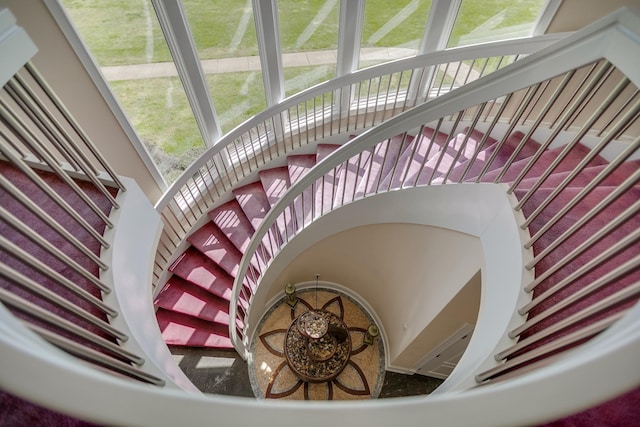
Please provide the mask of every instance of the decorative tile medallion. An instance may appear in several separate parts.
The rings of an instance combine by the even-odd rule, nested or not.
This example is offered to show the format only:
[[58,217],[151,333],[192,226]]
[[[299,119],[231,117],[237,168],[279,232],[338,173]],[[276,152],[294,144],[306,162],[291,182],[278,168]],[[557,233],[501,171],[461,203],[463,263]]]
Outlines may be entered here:
[[[384,349],[380,338],[375,339],[372,345],[366,345],[363,341],[367,327],[374,322],[363,307],[347,295],[328,289],[298,291],[296,296],[300,299],[294,308],[289,306],[284,298],[273,306],[261,320],[251,346],[251,357],[249,361],[249,373],[254,394],[259,398],[307,400],[340,400],[369,399],[377,397],[384,381]],[[301,339],[297,332],[297,321],[305,313],[311,311],[323,313],[329,323],[346,327],[349,336],[338,336],[337,348],[327,351],[327,358],[317,356],[306,365],[307,352],[323,352],[322,346],[336,346],[333,337],[307,341],[302,345],[294,340]],[[328,375],[329,381],[318,380],[314,375],[302,379],[311,372],[333,369],[334,363],[340,363],[337,375]],[[285,342],[289,344],[287,358],[285,354]],[[292,362],[295,372],[291,367]]]

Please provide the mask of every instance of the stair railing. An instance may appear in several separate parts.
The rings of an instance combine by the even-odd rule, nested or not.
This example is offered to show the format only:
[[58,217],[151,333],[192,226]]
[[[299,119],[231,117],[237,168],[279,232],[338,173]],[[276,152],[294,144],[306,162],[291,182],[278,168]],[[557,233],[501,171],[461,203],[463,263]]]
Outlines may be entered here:
[[227,134],[190,166],[170,188],[156,205],[156,210],[161,214],[164,226],[154,265],[154,286],[161,288],[167,269],[175,259],[177,249],[206,213],[225,201],[232,188],[270,162],[282,158],[295,150],[334,135],[357,132],[383,122],[404,111],[501,68],[560,39],[563,35],[547,35],[526,39],[502,41],[432,53],[391,62],[355,72],[305,90],[258,114]]
[[[142,382],[163,386],[167,373],[158,368],[161,353],[140,342],[144,327],[128,319],[132,308],[127,298],[135,298],[135,290],[128,286],[126,298],[120,291],[124,285],[115,276],[121,274],[126,262],[114,262],[114,247],[119,247],[124,223],[129,223],[131,201],[145,199],[134,182],[119,177],[34,66],[29,61],[36,49],[28,35],[18,26],[9,11],[0,9],[0,84],[0,292],[0,317],[6,322],[14,316],[22,320],[11,333],[22,335],[26,346],[40,346],[43,352],[65,351],[68,359],[86,361],[119,376],[123,375]],[[147,201],[147,213],[141,207],[135,214],[151,214],[157,220],[144,242],[139,243],[148,258],[159,223],[157,214]],[[139,288],[147,295],[148,271]],[[11,369],[5,369],[2,382],[14,373]],[[149,300],[147,317],[153,317],[153,308]],[[134,311],[144,313],[138,303]],[[172,359],[167,350],[163,360]],[[6,333],[1,340],[11,339]]]
[[[638,384],[637,355],[640,350],[640,306],[636,305],[629,313],[584,346],[584,350],[558,359],[555,363],[536,369],[535,375],[521,375],[515,380],[488,384],[468,391],[433,395],[428,399],[397,399],[393,402],[351,401],[310,404],[303,402],[267,402],[228,396],[189,395],[179,390],[155,387],[139,382],[113,376],[86,364],[80,364],[61,352],[50,351],[43,341],[34,339],[22,330],[17,318],[0,309],[0,347],[3,365],[10,367],[11,375],[2,375],[2,389],[12,391],[29,400],[68,414],[97,423],[113,425],[172,425],[181,424],[202,425],[214,421],[223,425],[277,424],[284,426],[299,425],[302,416],[309,425],[329,425],[337,420],[365,422],[371,425],[389,425],[393,423],[418,424],[427,419],[435,425],[528,425],[548,421],[596,404]],[[430,103],[389,121],[383,127],[372,129],[329,157],[299,183],[267,219],[259,232],[265,236],[269,227],[303,192],[329,171],[383,140],[413,129],[419,130],[424,123],[438,124],[450,134],[454,127],[445,128],[446,123],[473,124],[478,110],[473,108],[487,103],[482,111],[489,114],[489,123],[482,127],[483,116],[472,126],[486,132],[494,116],[509,117],[502,113],[501,105],[518,105],[517,99],[530,99],[529,108],[538,104],[536,94],[527,96],[530,81],[543,82],[556,75],[605,58],[638,86],[639,81],[635,64],[639,26],[636,18],[621,15],[614,25],[610,20],[608,38],[592,34],[578,51],[571,50],[571,43],[580,41],[571,38],[558,50],[546,50],[537,58],[514,66],[456,93],[452,92]],[[615,123],[627,121],[630,126],[628,133],[636,133],[637,121],[625,119],[629,107],[613,106],[622,112],[620,118],[613,118]],[[520,117],[527,125],[535,121],[540,110],[534,107],[529,113],[525,107]],[[603,128],[604,139],[619,126],[606,118],[597,128]],[[567,121],[567,126],[582,126],[586,121],[579,118]],[[25,381],[29,377],[47,381]],[[65,384],[64,393],[60,393],[60,384]],[[599,32],[605,27],[591,27]],[[563,391],[562,400],[556,397]],[[615,221],[625,221],[623,216]]]
[[[404,145],[410,135],[422,135],[426,126],[433,127],[431,145],[440,131],[446,135],[442,149],[425,150],[436,155],[428,159],[415,157],[415,144],[407,164],[429,161],[426,174],[409,176],[409,167],[403,170],[396,159],[387,181],[375,183],[372,189],[346,195],[346,203],[381,192],[423,185],[460,183],[472,168],[481,167],[475,182],[484,182],[491,164],[512,130],[523,130],[525,136],[491,182],[498,184],[508,182],[507,193],[517,192],[528,171],[540,165],[539,159],[549,147],[562,146],[562,150],[515,206],[517,212],[535,195],[544,197],[520,226],[524,231],[547,205],[558,202],[557,195],[599,155],[606,155],[610,162],[586,187],[568,201],[552,219],[522,247],[526,250],[543,237],[551,240],[547,249],[566,243],[576,229],[625,195],[633,197],[630,192],[640,179],[640,171],[625,172],[627,177],[600,202],[579,218],[576,224],[560,236],[546,234],[550,227],[614,172],[633,165],[625,162],[640,158],[640,138],[636,135],[640,124],[640,72],[634,64],[639,54],[640,16],[619,12],[555,44],[492,74],[416,107],[365,132],[329,155],[290,188],[267,214],[248,245],[235,280],[230,315],[232,340],[237,351],[246,356],[251,323],[251,303],[259,288],[260,280],[281,249],[314,221],[345,204],[345,194],[331,194],[330,203],[324,203],[325,183],[331,186],[341,171],[357,170],[372,158],[375,147],[381,147],[377,155],[385,158],[390,143],[378,143],[396,138]],[[437,392],[466,388],[525,375],[532,370],[540,370],[568,357],[559,351],[569,349],[596,335],[626,316],[628,321],[640,327],[640,320],[633,310],[640,292],[640,283],[631,274],[640,269],[640,255],[632,251],[640,238],[640,204],[636,201],[610,220],[599,231],[551,268],[573,272],[562,281],[522,306],[499,307],[510,314],[497,334],[486,327],[496,308],[490,301],[483,303],[474,334],[465,354],[452,374]],[[633,281],[610,296],[575,313],[569,312],[561,322],[517,342],[518,337],[542,320],[582,298],[622,278]],[[550,309],[527,320],[524,316],[543,300],[557,295],[576,278],[587,274],[611,259],[618,259],[620,264],[605,275]],[[575,152],[578,142],[588,143],[589,149],[549,195],[536,191],[570,153]],[[586,265],[572,264],[579,254],[619,228],[624,222],[636,228]],[[543,141],[536,153],[513,181],[504,179],[531,136]],[[492,156],[481,161],[478,157],[493,130],[498,128],[500,136]],[[512,284],[529,295],[543,279],[539,277],[531,282]],[[468,161],[465,172],[454,180],[450,180],[455,164]],[[473,130],[485,134],[475,147],[466,145]],[[638,384],[639,373],[633,380],[621,382],[617,394]],[[530,270],[549,253],[538,253],[526,267]],[[584,327],[579,323],[596,313],[602,318]],[[548,338],[560,329],[572,331],[563,336]],[[487,289],[495,284],[483,282],[483,296]],[[601,360],[602,370],[609,368],[607,361]],[[281,235],[274,235],[274,230],[279,223]],[[632,361],[625,369],[634,370]],[[583,356],[574,352],[576,360]]]

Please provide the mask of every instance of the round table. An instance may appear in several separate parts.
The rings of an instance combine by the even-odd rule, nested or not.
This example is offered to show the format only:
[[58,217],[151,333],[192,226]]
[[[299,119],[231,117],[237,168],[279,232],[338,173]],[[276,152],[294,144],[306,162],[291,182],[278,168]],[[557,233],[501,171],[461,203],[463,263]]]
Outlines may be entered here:
[[351,351],[351,339],[344,322],[337,316],[330,312],[322,310],[311,310],[303,313],[291,322],[286,335],[284,346],[284,355],[291,370],[304,381],[314,383],[326,382],[335,379],[344,369],[349,359]]

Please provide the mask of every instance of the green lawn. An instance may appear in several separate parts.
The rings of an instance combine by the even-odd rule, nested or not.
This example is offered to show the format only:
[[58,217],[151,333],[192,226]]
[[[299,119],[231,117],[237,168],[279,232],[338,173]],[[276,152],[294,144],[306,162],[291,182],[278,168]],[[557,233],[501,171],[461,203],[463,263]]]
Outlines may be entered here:
[[[179,78],[152,79],[111,82],[111,86],[141,137],[158,163],[169,183],[205,148]],[[172,61],[150,0],[61,0],[72,20],[101,67],[108,66]],[[201,59],[210,59],[257,55],[258,51],[250,0],[181,0]],[[325,50],[337,48],[339,0],[278,0],[282,52]],[[418,49],[432,0],[366,0],[362,39],[362,47],[398,47]],[[223,132],[227,132],[266,107],[261,72],[235,72],[207,75],[207,82]],[[493,17],[491,27],[502,28],[534,20],[544,0],[464,0],[449,45],[456,45],[461,37],[477,29],[479,25]],[[286,96],[291,95],[335,76],[335,64],[326,66],[286,68],[284,72]]]

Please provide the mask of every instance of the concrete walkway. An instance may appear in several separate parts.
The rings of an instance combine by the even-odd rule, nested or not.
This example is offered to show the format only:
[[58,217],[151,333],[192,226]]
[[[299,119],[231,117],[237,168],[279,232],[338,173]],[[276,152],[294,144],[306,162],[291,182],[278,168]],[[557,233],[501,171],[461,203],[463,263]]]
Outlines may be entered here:
[[[157,63],[102,67],[101,70],[107,81],[130,80],[164,77],[174,77],[178,75],[174,62]],[[260,60],[257,56],[202,60],[202,67],[205,74],[212,74],[238,72],[261,71]],[[318,51],[283,54],[283,67],[299,67],[335,64],[337,60],[337,50]],[[402,48],[362,48],[360,54],[360,61],[364,63],[370,61],[379,63],[415,55],[417,50]]]

